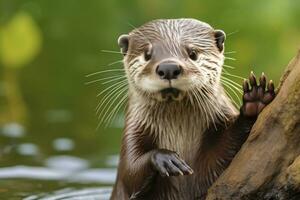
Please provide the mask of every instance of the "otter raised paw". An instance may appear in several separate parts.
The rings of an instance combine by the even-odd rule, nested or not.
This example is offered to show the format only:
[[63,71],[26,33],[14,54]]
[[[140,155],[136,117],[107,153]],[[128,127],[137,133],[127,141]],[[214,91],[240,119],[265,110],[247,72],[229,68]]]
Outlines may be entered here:
[[[259,86],[257,83],[256,78],[253,72],[252,71],[249,77],[249,81],[244,79],[243,88],[244,92],[243,99],[243,104],[241,108],[241,114],[248,117],[256,117],[262,111],[264,107],[270,103],[275,97],[274,86],[274,84],[271,79],[267,84],[266,77],[263,72],[259,80]],[[249,82],[251,87],[250,89],[249,85]],[[266,87],[267,85],[267,90],[266,91]]]

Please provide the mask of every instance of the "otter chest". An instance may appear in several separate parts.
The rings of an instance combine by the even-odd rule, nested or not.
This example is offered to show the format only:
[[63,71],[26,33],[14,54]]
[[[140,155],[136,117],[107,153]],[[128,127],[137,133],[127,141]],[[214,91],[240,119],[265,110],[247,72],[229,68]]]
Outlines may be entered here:
[[157,141],[158,148],[161,148],[171,150],[177,152],[181,158],[185,159],[187,162],[193,159],[200,146],[203,131],[200,125],[200,122],[192,121],[187,122],[186,120],[181,120],[181,122],[174,122],[172,119],[168,122],[164,123],[164,126],[159,126],[156,137]]

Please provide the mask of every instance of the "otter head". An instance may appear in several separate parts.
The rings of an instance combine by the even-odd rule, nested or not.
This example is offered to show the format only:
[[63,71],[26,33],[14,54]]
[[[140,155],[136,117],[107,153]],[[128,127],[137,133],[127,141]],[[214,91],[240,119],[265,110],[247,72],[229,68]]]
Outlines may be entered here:
[[118,43],[124,56],[124,64],[130,87],[136,93],[159,101],[174,100],[179,101],[190,94],[194,94],[201,91],[212,92],[216,90],[219,84],[224,58],[223,54],[224,50],[225,33],[220,30],[215,30],[209,25],[203,22],[192,19],[169,19],[165,20],[158,20],[152,21],[132,31],[127,35],[121,35],[118,40]]

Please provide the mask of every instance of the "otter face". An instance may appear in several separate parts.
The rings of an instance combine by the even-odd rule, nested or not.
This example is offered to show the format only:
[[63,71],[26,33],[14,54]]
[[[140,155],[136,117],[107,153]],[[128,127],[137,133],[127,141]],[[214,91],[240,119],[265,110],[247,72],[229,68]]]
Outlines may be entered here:
[[224,58],[223,54],[224,50],[225,33],[219,30],[215,30],[208,24],[192,19],[171,19],[169,20],[158,20],[152,21],[134,30],[127,35],[121,35],[118,40],[119,45],[124,56],[124,64],[130,87],[140,94],[160,101],[171,100],[181,100],[186,96],[204,90],[207,92],[211,92],[215,91],[219,84]]

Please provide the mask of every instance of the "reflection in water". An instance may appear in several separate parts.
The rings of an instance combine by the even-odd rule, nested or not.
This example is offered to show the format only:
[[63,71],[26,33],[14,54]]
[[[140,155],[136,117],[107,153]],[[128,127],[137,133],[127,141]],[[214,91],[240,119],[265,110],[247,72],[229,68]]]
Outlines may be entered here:
[[25,143],[18,145],[17,150],[17,151],[20,155],[29,156],[33,156],[38,154],[39,150],[37,146],[37,145],[30,143]]
[[92,169],[78,170],[60,169],[43,167],[21,166],[10,167],[0,168],[0,179],[28,179],[47,180],[64,181],[80,183],[94,183],[109,184],[113,184],[115,180],[116,174],[116,169]]
[[[62,183],[69,185],[76,184],[80,189],[71,188],[56,191],[44,192],[45,191],[38,192],[30,186],[30,191],[28,195],[24,195],[24,200],[50,200],[67,199],[102,200],[108,200],[111,192],[111,187],[86,188],[86,184],[91,185],[111,185],[114,183],[116,176],[116,169],[108,168],[88,168],[88,162],[79,158],[68,156],[56,156],[46,160],[46,167],[21,166],[17,166],[0,168],[0,179],[4,180],[11,180],[13,184],[9,186],[14,188],[14,184],[22,185],[19,180],[28,180],[29,182],[34,184],[35,180],[42,180],[44,185],[46,186],[54,183],[58,188],[62,188]],[[24,189],[20,187],[19,195],[24,194]],[[38,185],[34,187],[38,187]]]
[[1,131],[0,132],[2,135],[7,137],[14,138],[19,138],[24,136],[25,132],[25,130],[23,126],[17,123],[8,123],[3,126]]
[[117,167],[119,162],[119,155],[111,155],[113,156],[108,156],[105,162],[106,165],[110,167]]
[[63,155],[61,156],[53,156],[49,158],[45,161],[45,165],[49,167],[49,168],[67,171],[69,172],[82,170],[88,168],[89,163],[85,160],[77,157],[71,156]]
[[[20,200],[21,196],[24,200],[45,200],[72,199],[77,200],[81,199],[88,200],[105,200],[109,199],[111,191],[111,186],[114,182],[116,177],[116,166],[118,162],[118,155],[111,155],[106,158],[104,162],[106,168],[90,168],[91,165],[89,161],[85,159],[68,155],[56,155],[45,159],[42,166],[38,166],[20,165],[4,167],[0,168],[0,181],[1,187],[5,189],[0,191],[0,199],[8,199],[16,197]],[[31,143],[24,143],[17,146],[18,154],[23,155],[21,156],[35,155],[37,150],[37,146]],[[15,192],[11,195],[11,191]],[[16,191],[16,185],[18,189]]]
[[[94,157],[73,153],[79,148],[86,147],[82,141],[67,137],[51,137],[51,134],[41,135],[47,142],[45,143],[41,140],[37,140],[31,137],[32,132],[29,130],[25,131],[23,127],[16,124],[6,124],[0,128],[0,158],[1,162],[0,169],[0,199],[26,199],[24,200],[51,199],[91,199],[100,200],[109,199],[111,189],[116,177],[116,168],[118,164],[119,155],[102,155],[96,152]],[[88,143],[97,146],[97,142],[92,143]],[[88,150],[89,153],[94,151]]]
[[74,146],[74,142],[71,139],[67,138],[58,138],[53,141],[53,148],[58,151],[68,151],[73,150]]
[[89,188],[77,190],[71,189],[65,189],[57,191],[52,194],[38,196],[40,195],[35,195],[24,198],[23,200],[63,200],[61,199],[68,200],[108,200],[110,196],[111,190],[111,188],[107,187],[108,188],[103,187],[101,188]]

